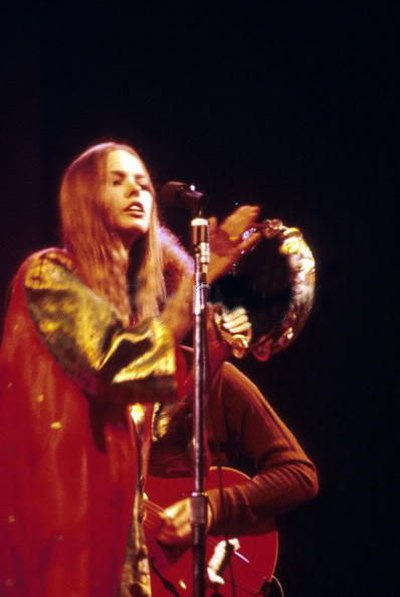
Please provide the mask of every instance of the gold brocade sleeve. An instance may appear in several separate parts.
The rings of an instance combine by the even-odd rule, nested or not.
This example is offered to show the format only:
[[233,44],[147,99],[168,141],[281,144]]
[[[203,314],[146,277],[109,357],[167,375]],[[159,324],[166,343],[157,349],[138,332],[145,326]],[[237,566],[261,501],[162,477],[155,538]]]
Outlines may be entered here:
[[29,311],[46,346],[68,374],[90,393],[95,394],[106,384],[117,384],[121,386],[134,383],[136,389],[154,394],[164,390],[170,391],[174,388],[175,350],[171,334],[158,318],[147,319],[129,328],[124,328],[118,314],[108,303],[93,292],[74,274],[72,260],[66,253],[60,250],[51,250],[33,256],[28,264],[25,280],[25,286]]

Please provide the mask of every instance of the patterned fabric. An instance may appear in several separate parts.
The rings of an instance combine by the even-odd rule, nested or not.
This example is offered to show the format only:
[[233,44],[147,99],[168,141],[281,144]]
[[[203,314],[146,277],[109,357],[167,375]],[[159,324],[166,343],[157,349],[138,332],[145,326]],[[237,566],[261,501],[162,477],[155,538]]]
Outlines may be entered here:
[[[150,441],[150,436],[153,418],[153,405],[145,405],[137,403],[129,408],[130,415],[135,425],[138,441],[138,450],[140,457],[139,471],[133,508],[133,513],[128,535],[122,576],[119,597],[151,597],[151,583],[149,562],[143,526],[144,512],[144,480],[147,468],[147,463]],[[154,406],[159,409],[159,402]]]
[[[176,392],[175,351],[172,339],[157,318],[124,331],[116,312],[78,279],[72,258],[62,250],[52,249],[31,256],[22,266],[15,278],[5,324],[0,356],[0,594],[14,597],[114,597],[118,594],[129,535],[139,558],[129,562],[132,577],[146,587],[145,556],[140,550],[143,543],[140,527],[142,468],[138,448],[147,442],[147,426],[140,438],[128,412],[129,403],[173,400]],[[150,417],[152,408],[150,404],[147,408]]]
[[140,381],[144,384],[151,383],[152,391],[162,389],[163,380],[167,379],[167,387],[170,391],[170,376],[174,374],[175,364],[172,339],[166,329],[157,318],[148,319],[127,330],[123,329],[117,314],[106,302],[97,296],[80,281],[72,271],[73,266],[71,258],[65,253],[58,250],[53,250],[40,254],[32,259],[27,272],[25,282],[29,310],[46,345],[67,372],[89,392],[96,393],[102,388],[100,382],[121,384],[125,382]]
[[139,476],[136,490],[131,523],[129,529],[124,562],[119,593],[118,597],[151,597],[151,584],[149,563],[142,523],[144,515],[143,494],[143,477]]

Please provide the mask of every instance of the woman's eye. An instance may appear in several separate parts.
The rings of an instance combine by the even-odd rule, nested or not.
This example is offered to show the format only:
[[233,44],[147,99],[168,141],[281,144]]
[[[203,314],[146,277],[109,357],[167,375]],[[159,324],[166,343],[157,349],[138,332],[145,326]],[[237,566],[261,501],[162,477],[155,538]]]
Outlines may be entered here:
[[144,178],[142,179],[136,179],[136,184],[138,184],[142,190],[150,190],[150,184],[148,180]]
[[120,186],[122,184],[121,180],[117,179],[118,180],[112,180],[112,186]]

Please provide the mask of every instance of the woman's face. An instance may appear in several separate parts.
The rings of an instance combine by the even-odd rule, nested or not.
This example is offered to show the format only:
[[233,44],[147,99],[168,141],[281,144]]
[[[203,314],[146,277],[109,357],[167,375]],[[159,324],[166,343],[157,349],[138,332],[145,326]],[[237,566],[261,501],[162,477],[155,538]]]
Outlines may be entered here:
[[113,230],[119,233],[124,243],[129,245],[148,231],[153,205],[153,199],[149,177],[140,159],[134,155],[122,149],[116,149],[108,154],[106,164],[106,175],[104,191],[104,198],[106,203],[109,223]]

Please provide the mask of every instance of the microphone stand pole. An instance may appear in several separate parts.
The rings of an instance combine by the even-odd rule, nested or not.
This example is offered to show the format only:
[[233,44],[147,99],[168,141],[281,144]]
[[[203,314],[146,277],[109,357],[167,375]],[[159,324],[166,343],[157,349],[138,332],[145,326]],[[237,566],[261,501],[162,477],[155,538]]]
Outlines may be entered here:
[[193,210],[191,225],[195,267],[193,306],[194,329],[193,333],[194,343],[194,397],[193,430],[194,484],[194,490],[191,495],[191,520],[193,543],[192,549],[193,557],[193,597],[205,597],[205,572],[206,568],[205,557],[205,552],[207,513],[207,499],[204,489],[205,453],[204,411],[208,396],[208,379],[207,328],[207,308],[208,296],[207,273],[210,256],[208,237],[208,221],[203,216],[201,207],[197,205],[197,210]]

